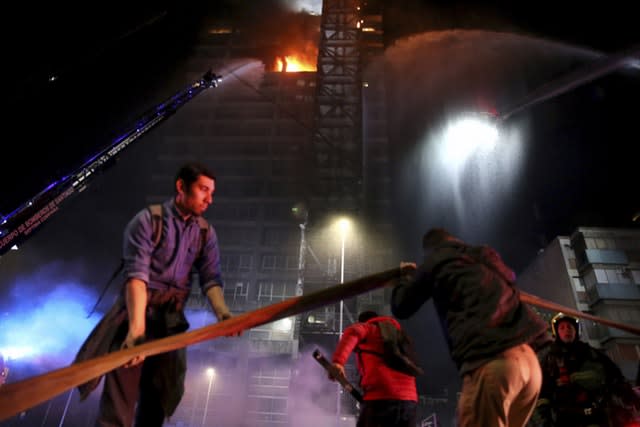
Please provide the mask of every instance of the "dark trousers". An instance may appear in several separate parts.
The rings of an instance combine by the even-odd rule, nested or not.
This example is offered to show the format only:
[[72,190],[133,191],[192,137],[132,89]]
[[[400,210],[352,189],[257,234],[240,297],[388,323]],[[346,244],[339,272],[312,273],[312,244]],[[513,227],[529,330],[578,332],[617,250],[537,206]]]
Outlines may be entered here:
[[105,375],[104,389],[101,397],[98,418],[95,427],[131,427],[135,414],[135,425],[139,427],[162,427],[165,417],[160,397],[160,392],[153,381],[162,367],[160,362],[163,358],[156,356],[150,356],[140,365],[129,368],[119,368]]
[[363,402],[356,427],[415,427],[417,419],[417,403],[413,401],[395,400],[371,400]]
[[[186,359],[185,348],[147,357],[141,365],[128,368],[119,368],[106,374],[96,423],[96,427],[131,427],[135,416],[135,427],[161,427],[166,416],[172,413],[182,397],[186,367]],[[181,307],[186,296],[177,291],[150,291],[146,315],[146,336],[149,340],[161,338],[185,331],[189,326]],[[128,324],[125,320],[120,326],[110,347],[111,351],[118,351],[128,332]],[[171,413],[165,415],[165,409]]]

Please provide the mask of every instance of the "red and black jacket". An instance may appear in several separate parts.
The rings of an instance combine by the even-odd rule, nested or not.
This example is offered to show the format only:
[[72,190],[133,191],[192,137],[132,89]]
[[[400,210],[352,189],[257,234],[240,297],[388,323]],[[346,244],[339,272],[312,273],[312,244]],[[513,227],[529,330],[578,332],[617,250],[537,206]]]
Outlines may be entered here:
[[357,366],[361,377],[360,384],[363,391],[364,400],[400,400],[417,401],[417,394],[415,377],[403,373],[386,366],[381,356],[384,351],[382,338],[379,328],[375,323],[382,321],[389,321],[400,330],[400,324],[392,317],[380,316],[371,319],[366,322],[354,324],[344,330],[343,335],[333,355],[332,362],[344,365],[353,351],[357,351]]

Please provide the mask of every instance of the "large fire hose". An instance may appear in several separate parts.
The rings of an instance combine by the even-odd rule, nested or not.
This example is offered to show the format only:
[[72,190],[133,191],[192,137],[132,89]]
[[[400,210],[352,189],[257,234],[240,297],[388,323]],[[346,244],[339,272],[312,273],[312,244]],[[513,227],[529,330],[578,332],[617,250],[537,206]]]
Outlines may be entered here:
[[114,352],[81,362],[18,382],[6,384],[0,388],[0,422],[29,408],[33,407],[86,382],[122,366],[136,356],[141,355],[146,357],[181,348],[215,338],[232,335],[248,329],[308,311],[386,286],[396,284],[403,272],[411,272],[411,268],[402,269],[396,268],[311,293],[286,300],[235,316],[225,321],[176,335],[152,341],[130,348]]
[[[403,269],[397,268],[361,278],[305,295],[295,297],[245,313],[235,316],[225,321],[176,335],[148,342],[135,347],[121,350],[81,362],[21,381],[3,385],[0,389],[0,422],[25,410],[35,406],[90,380],[122,366],[136,356],[142,355],[146,357],[181,348],[215,338],[232,335],[248,329],[308,311],[386,286],[395,285],[402,275],[413,270],[410,266]],[[586,319],[629,332],[640,335],[640,328],[612,321],[568,308],[542,299],[521,291],[521,300],[525,303],[549,310],[560,311],[573,316]]]
[[520,291],[521,295],[520,298],[522,302],[551,311],[560,312],[579,318],[590,320],[611,327],[638,335],[640,335],[640,328],[630,325],[613,321],[570,308],[545,300],[534,295],[529,294],[523,291]]

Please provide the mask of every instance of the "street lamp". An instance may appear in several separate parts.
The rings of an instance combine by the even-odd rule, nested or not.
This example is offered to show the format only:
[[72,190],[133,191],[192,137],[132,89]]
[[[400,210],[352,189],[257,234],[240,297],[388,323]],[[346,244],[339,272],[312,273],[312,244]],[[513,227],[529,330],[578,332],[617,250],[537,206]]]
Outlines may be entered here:
[[[340,233],[341,241],[341,254],[340,277],[340,284],[344,283],[345,251],[345,243],[347,234],[351,227],[351,221],[346,218],[340,218],[337,222],[337,226]],[[336,418],[337,426],[339,427],[341,415],[341,387],[339,383],[337,386],[337,405]],[[339,309],[339,334],[338,339],[341,338],[343,331],[343,311],[344,303],[341,298]]]
[[345,244],[346,236],[351,227],[351,221],[346,218],[339,219],[337,224],[340,232],[341,238],[341,283],[345,282],[344,281],[344,266]]
[[[338,220],[337,225],[340,232],[341,240],[341,255],[340,278],[340,284],[344,283],[345,251],[345,246],[346,236],[350,228],[351,224],[350,220],[346,218],[342,218]],[[339,338],[341,337],[343,330],[343,300],[340,300],[339,325]]]
[[299,223],[300,233],[300,245],[298,263],[298,277],[296,285],[296,296],[300,296],[303,294],[304,278],[306,259],[307,246],[306,233],[306,229],[308,222],[309,214],[308,210],[304,204],[300,203],[292,207],[291,211],[294,217],[301,222]]
[[214,368],[210,367],[206,369],[206,374],[209,378],[208,389],[205,404],[202,421],[201,426],[204,427],[207,414],[210,395],[212,388],[213,380],[215,376],[215,372]]
[[67,414],[70,403],[72,396],[73,389],[69,391],[69,393],[67,399],[58,427],[62,427],[66,418],[66,414]]

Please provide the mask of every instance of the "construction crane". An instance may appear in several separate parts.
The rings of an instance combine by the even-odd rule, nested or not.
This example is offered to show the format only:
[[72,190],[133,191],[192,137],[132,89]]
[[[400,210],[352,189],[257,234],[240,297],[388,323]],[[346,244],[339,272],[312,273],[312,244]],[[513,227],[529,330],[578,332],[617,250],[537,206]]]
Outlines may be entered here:
[[109,167],[117,156],[132,143],[172,115],[181,107],[206,89],[217,86],[222,78],[209,70],[201,78],[146,113],[108,146],[86,161],[81,167],[60,179],[53,182],[40,192],[5,217],[0,218],[0,257],[13,248],[16,248],[30,237],[55,213],[59,210],[61,204],[72,196],[84,190],[89,184],[93,176]]

